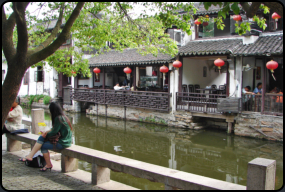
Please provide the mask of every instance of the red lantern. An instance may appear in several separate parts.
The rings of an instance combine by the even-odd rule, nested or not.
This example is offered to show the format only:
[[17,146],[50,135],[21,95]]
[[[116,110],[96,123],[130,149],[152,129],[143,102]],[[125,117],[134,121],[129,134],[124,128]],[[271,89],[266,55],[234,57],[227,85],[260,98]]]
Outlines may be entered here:
[[276,21],[282,17],[280,16],[275,12],[272,14],[272,19],[274,19]]
[[176,67],[177,69],[181,67],[182,65],[182,64],[179,60],[175,60],[177,61],[173,62],[173,67]]
[[208,26],[208,22],[203,22],[203,26],[205,27]]
[[241,20],[241,16],[239,15],[235,15],[234,14],[233,19],[237,22]]
[[221,67],[226,63],[221,59],[219,58],[214,61],[214,65],[218,67],[219,71],[220,74],[220,71]]
[[93,69],[93,72],[97,74],[101,73],[100,72],[100,69],[96,67],[96,68]]
[[125,67],[123,71],[127,74],[130,74],[132,71],[129,67],[126,67],[126,69]]
[[169,71],[168,67],[167,67],[164,65],[160,67],[160,72],[165,73],[167,73]]
[[197,20],[199,19],[197,19],[193,22],[198,26],[198,25],[202,23],[199,21]]
[[75,71],[71,71],[72,74],[76,74],[76,72]]
[[275,61],[272,60],[268,62],[267,61],[266,66],[271,72],[274,80],[276,81],[276,80],[273,74],[275,69],[278,67],[278,63]]
[[96,75],[96,81],[98,78],[98,74],[100,73],[100,69],[97,67],[93,69],[93,71]]

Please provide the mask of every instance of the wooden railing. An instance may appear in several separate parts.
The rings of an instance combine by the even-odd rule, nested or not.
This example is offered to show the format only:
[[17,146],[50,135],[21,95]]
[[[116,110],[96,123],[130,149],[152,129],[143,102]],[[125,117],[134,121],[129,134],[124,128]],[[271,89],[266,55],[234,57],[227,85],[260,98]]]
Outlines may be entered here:
[[226,98],[226,94],[209,94],[205,93],[183,92],[177,92],[176,95],[176,109],[177,111],[181,110],[185,111],[196,112],[216,113],[222,113],[217,111],[217,99],[220,98]]
[[[65,88],[64,94],[70,95],[70,99],[77,101],[89,102],[99,104],[113,105],[129,107],[140,108],[155,110],[169,112],[170,98],[170,93],[160,92],[136,91],[118,90],[96,89],[69,88]],[[63,103],[67,104],[70,102],[68,99]]]
[[[277,94],[269,93],[265,93],[264,104],[264,109],[263,114],[278,115],[283,116],[283,94]],[[259,95],[251,95],[245,94],[242,96],[243,106],[243,111],[261,112],[262,110],[262,95],[258,94]],[[279,103],[277,99],[280,96]],[[280,101],[281,99],[282,101],[281,103]]]

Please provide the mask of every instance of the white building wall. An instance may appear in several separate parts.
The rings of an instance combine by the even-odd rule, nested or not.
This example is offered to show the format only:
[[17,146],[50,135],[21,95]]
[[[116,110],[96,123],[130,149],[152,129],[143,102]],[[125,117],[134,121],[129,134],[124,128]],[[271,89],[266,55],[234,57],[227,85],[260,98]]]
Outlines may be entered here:
[[[249,86],[251,86],[251,90],[252,92],[255,86],[254,84],[253,86],[253,76],[254,70],[252,69],[248,71],[244,71],[244,69],[242,73],[243,78],[242,87]],[[253,67],[255,66],[255,58],[253,57],[244,57],[243,60],[243,66],[247,65],[248,64]]]
[[[207,64],[206,60],[202,60],[186,58],[183,58],[183,69],[182,84],[187,84],[185,85],[192,84],[199,84],[201,89],[202,88],[206,88],[206,86],[210,86],[214,84],[218,86],[226,84],[226,73],[221,73],[217,72],[216,73],[214,68],[210,68],[212,66]],[[203,78],[203,67],[207,67],[207,76]]]

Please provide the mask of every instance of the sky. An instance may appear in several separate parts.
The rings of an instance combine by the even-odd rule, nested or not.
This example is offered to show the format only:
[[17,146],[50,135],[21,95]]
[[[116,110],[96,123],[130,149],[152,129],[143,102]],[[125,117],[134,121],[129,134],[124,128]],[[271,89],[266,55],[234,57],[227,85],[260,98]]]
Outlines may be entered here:
[[[44,17],[40,14],[39,13],[39,9],[38,9],[39,7],[34,3],[32,4],[30,3],[27,8],[27,9],[32,15],[36,15],[39,19],[41,19]],[[139,6],[141,5],[134,5],[134,7],[133,11],[130,11],[129,14],[131,17],[135,18],[139,16],[142,11],[142,7]],[[4,4],[4,6],[5,8],[10,7],[8,6],[12,3],[10,2],[8,2]],[[155,11],[151,12],[149,10],[148,14],[150,15],[154,15],[155,13]],[[6,14],[7,13],[11,13],[12,11],[13,10],[8,11],[5,9]],[[48,8],[44,8],[40,11],[42,12],[42,10],[48,10]],[[173,3],[171,2],[170,2],[168,3]],[[37,1],[36,3],[38,3]]]

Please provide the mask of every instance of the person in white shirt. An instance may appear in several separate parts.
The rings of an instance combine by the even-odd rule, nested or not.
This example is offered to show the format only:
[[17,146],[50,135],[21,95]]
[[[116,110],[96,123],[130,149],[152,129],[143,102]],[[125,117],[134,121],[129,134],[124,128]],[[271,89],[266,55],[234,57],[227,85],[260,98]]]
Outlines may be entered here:
[[256,93],[250,92],[251,87],[250,86],[246,86],[246,88],[245,86],[242,90],[243,95],[244,93],[243,98],[244,106],[245,110],[247,110],[251,111],[251,107],[252,103],[251,102],[251,98],[250,100],[251,96],[249,95],[253,95]]
[[20,105],[20,99],[17,95],[17,97],[13,104],[12,105],[13,110],[12,110],[8,113],[7,120],[3,127],[2,132],[2,136],[4,133],[8,133],[21,129],[22,120],[23,112],[23,111]]
[[125,86],[120,87],[118,82],[114,87],[114,90],[121,90],[125,89]]

